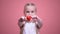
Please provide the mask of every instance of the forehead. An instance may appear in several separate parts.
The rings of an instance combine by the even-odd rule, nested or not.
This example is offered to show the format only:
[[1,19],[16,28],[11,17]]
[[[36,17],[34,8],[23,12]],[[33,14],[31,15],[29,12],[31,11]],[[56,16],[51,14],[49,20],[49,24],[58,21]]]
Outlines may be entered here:
[[26,10],[31,10],[29,11],[34,10],[37,8],[34,6],[26,6]]

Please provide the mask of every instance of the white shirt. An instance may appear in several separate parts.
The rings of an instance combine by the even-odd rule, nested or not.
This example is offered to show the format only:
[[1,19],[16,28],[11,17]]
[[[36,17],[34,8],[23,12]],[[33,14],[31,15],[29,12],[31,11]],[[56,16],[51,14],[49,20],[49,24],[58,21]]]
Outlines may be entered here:
[[31,22],[32,23],[27,23],[25,24],[23,34],[36,34],[36,24]]

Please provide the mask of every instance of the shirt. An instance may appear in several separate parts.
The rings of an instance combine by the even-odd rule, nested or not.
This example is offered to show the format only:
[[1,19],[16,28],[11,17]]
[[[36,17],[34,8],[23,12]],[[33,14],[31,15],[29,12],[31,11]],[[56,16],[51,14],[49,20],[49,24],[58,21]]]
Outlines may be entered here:
[[23,34],[36,34],[36,24],[31,22],[32,23],[27,23],[25,24]]

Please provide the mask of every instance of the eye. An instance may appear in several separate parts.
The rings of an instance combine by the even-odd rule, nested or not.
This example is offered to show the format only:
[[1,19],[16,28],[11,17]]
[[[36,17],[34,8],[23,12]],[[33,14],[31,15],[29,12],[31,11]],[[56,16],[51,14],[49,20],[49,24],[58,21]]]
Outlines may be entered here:
[[31,13],[34,13],[34,11],[31,11]]
[[29,11],[26,11],[26,13],[29,13]]

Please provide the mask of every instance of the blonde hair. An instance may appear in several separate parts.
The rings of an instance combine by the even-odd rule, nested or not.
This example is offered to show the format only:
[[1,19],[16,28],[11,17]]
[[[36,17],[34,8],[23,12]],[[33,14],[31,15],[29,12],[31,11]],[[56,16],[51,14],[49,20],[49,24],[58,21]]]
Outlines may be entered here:
[[37,9],[34,3],[27,3],[24,7],[24,12],[25,14],[26,7],[29,6],[35,6],[35,10],[37,11]]

